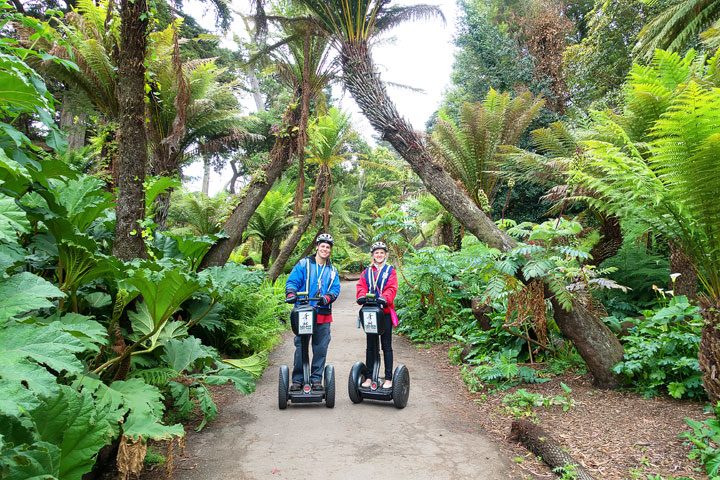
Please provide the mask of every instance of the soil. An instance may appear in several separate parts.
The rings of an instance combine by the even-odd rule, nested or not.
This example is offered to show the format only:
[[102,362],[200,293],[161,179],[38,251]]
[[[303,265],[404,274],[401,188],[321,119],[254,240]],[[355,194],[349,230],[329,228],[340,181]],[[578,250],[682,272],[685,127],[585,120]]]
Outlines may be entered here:
[[[353,406],[347,397],[345,379],[353,362],[364,358],[364,336],[354,326],[356,308],[346,292],[355,290],[353,283],[343,283],[343,294],[335,305],[333,329],[328,361],[335,364],[337,381],[335,409],[326,409],[323,404],[290,405],[283,412],[277,409],[277,365],[292,362],[292,334],[286,335],[285,342],[271,354],[271,362],[253,395],[243,397],[230,386],[216,387],[213,392],[221,415],[199,434],[192,429],[198,422],[188,424],[184,451],[175,453],[172,479],[216,479],[297,478],[313,475],[325,478],[368,478],[378,476],[391,479],[545,479],[558,478],[542,461],[508,438],[513,417],[503,408],[502,399],[518,388],[548,396],[562,395],[561,381],[570,387],[574,406],[565,413],[560,407],[536,408],[537,422],[598,480],[667,480],[683,477],[695,480],[707,479],[698,462],[687,458],[689,450],[677,436],[687,429],[684,418],[707,419],[702,403],[661,398],[648,399],[626,392],[594,389],[589,375],[565,374],[547,383],[522,386],[506,391],[489,394],[469,393],[461,378],[459,367],[448,362],[448,345],[416,346],[401,337],[393,337],[396,365],[400,360],[411,370],[411,391],[409,405],[402,410],[372,401]],[[140,478],[144,480],[168,478],[164,468],[147,468]]]
[[603,390],[593,387],[591,375],[565,374],[543,384],[526,384],[504,391],[491,394],[470,393],[461,379],[460,367],[448,362],[448,345],[435,345],[418,351],[423,355],[433,359],[446,373],[454,387],[463,392],[468,401],[477,406],[468,421],[477,422],[503,449],[524,473],[523,478],[558,478],[550,469],[521,445],[508,440],[512,417],[502,403],[504,397],[520,388],[550,397],[563,394],[561,382],[572,389],[570,395],[575,405],[566,412],[559,406],[535,409],[538,424],[556,440],[598,480],[648,479],[654,475],[653,480],[680,478],[684,477],[695,480],[708,479],[698,461],[687,458],[690,449],[678,436],[689,429],[683,419],[704,420],[713,416],[704,412],[704,404],[699,402],[661,398],[646,399],[635,393],[612,390]]

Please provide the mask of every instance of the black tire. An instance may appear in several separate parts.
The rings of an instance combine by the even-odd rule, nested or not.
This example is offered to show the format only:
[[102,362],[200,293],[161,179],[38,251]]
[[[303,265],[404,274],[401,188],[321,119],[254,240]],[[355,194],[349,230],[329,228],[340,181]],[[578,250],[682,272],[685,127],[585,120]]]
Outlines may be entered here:
[[326,365],[324,372],[325,403],[327,408],[333,408],[335,404],[335,380],[334,367],[331,365]]
[[405,407],[408,401],[410,388],[410,378],[408,369],[402,364],[395,368],[393,376],[393,381],[392,394],[393,402],[396,408],[401,409]]
[[366,369],[365,365],[361,362],[356,362],[352,367],[349,375],[348,384],[348,393],[351,401],[355,404],[361,403],[363,399],[359,388],[363,380],[363,373]]
[[283,410],[287,408],[288,399],[289,395],[289,370],[287,365],[281,365],[279,369],[278,397],[278,403],[279,409]]

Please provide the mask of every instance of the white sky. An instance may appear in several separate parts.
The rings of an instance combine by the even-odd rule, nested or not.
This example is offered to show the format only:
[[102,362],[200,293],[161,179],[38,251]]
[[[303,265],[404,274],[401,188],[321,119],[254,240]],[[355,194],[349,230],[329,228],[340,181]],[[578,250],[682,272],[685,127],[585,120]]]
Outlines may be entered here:
[[[395,102],[399,112],[418,130],[424,130],[426,121],[439,106],[444,92],[450,85],[450,76],[454,55],[453,38],[456,20],[456,0],[420,0],[416,2],[401,0],[393,3],[401,5],[424,3],[440,6],[446,19],[445,24],[439,19],[408,22],[393,29],[389,34],[390,41],[384,41],[373,48],[372,55],[384,81],[404,85],[424,90],[419,92],[388,85],[389,95]],[[348,93],[338,86],[333,88],[333,95],[340,98],[340,107],[351,115],[354,128],[370,142],[375,133]],[[214,13],[203,6],[191,1],[186,4],[186,10],[205,28],[212,29],[215,21]],[[187,183],[188,189],[200,191],[201,186],[202,167],[197,163],[185,169],[185,174],[198,178]],[[213,171],[210,180],[210,195],[214,194],[222,188],[229,174],[225,172],[219,174]],[[246,37],[242,21],[235,21],[232,28],[234,32]],[[245,10],[249,7],[234,0],[237,9]],[[254,109],[254,104],[247,100],[248,109]]]

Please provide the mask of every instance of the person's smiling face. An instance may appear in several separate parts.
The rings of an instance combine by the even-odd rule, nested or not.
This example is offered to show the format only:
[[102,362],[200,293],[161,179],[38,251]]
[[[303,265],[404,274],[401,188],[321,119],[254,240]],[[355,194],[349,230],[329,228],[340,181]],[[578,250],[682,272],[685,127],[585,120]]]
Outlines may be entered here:
[[384,263],[386,259],[387,255],[386,251],[380,248],[375,250],[372,253],[372,257],[375,263],[380,264]]
[[317,245],[317,253],[320,259],[327,261],[327,260],[330,256],[332,248],[328,243],[323,242]]

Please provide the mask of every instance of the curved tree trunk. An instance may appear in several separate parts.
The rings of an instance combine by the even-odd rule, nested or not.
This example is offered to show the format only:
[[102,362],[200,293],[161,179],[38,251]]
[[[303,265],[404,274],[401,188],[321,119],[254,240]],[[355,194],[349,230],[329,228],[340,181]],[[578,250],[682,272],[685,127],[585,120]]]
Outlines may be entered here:
[[[498,229],[492,220],[477,206],[440,165],[433,161],[424,141],[398,113],[385,88],[374,66],[366,42],[343,42],[341,50],[341,60],[345,85],[368,120],[381,135],[382,139],[389,142],[419,176],[427,189],[466,229],[488,245],[505,251],[514,247],[517,243],[504,232]],[[623,348],[613,333],[595,316],[575,302],[573,311],[565,312],[556,307],[556,320],[564,334],[572,334],[571,339],[586,362],[594,377],[596,385],[606,389],[619,385],[612,368],[622,358]]]
[[123,260],[147,257],[139,223],[145,216],[145,199],[143,185],[147,160],[147,141],[145,129],[145,72],[144,61],[147,43],[148,14],[146,0],[121,0],[121,35],[118,74],[118,100],[120,108],[119,124],[117,198],[115,240],[113,246],[113,254]]
[[274,282],[281,273],[294,250],[305,232],[311,223],[321,199],[329,183],[327,173],[321,169],[317,178],[314,191],[309,203],[307,211],[300,221],[293,230],[291,234],[283,244],[277,257],[268,272],[268,277]]

